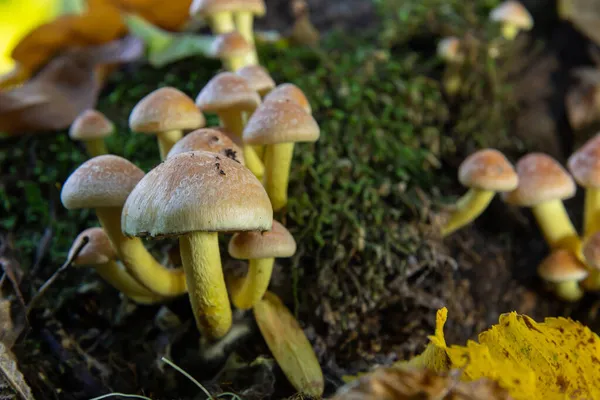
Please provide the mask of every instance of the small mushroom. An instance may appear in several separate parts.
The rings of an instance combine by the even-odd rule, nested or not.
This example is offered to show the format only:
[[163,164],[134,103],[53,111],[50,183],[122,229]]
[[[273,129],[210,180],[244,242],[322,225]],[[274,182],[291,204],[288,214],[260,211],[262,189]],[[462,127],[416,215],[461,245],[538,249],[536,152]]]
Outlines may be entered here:
[[128,197],[123,210],[122,229],[127,235],[156,237],[167,236],[178,236],[182,261],[187,280],[190,300],[199,330],[210,340],[222,338],[228,331],[232,323],[231,310],[222,271],[217,232],[229,232],[271,229],[273,212],[268,197],[259,181],[241,164],[220,155],[203,151],[194,151],[178,154],[169,158],[148,173],[137,185]]
[[241,34],[236,31],[232,31],[218,36],[213,42],[211,46],[210,53],[213,57],[221,59],[226,68],[233,72],[234,72],[243,67],[246,63],[248,55],[252,53],[253,49],[244,38]]
[[306,96],[302,90],[295,85],[290,83],[285,83],[279,85],[274,89],[264,98],[264,102],[281,102],[292,101],[300,105],[307,113],[312,114],[312,109],[308,100]]
[[253,26],[254,17],[262,17],[266,12],[264,0],[238,0],[239,5],[234,12],[233,16],[237,29],[250,45],[253,49],[251,53],[247,55],[247,62],[252,65],[258,64],[258,59],[255,49],[255,44]]
[[461,74],[461,70],[464,59],[464,51],[461,49],[462,45],[460,38],[453,37],[446,37],[438,42],[437,51],[438,57],[445,61],[446,65],[442,80],[444,88],[447,94],[451,96],[455,95],[460,89],[462,83]]
[[114,124],[99,111],[90,109],[83,112],[74,120],[70,128],[69,133],[71,139],[83,142],[90,157],[101,155],[108,153],[104,140],[107,137],[113,134],[115,129]]
[[244,259],[249,260],[248,272],[243,280],[236,279],[230,288],[233,304],[240,309],[250,309],[262,298],[268,287],[270,280],[275,258],[290,257],[296,253],[296,243],[293,237],[285,227],[277,221],[273,221],[272,230],[265,232],[246,232],[236,233],[229,242],[228,250],[231,257],[238,259]]
[[533,20],[531,15],[527,10],[520,2],[512,0],[507,0],[502,3],[491,11],[490,18],[493,21],[500,22],[502,25],[502,34],[505,39],[510,40],[514,39],[520,31],[531,30],[533,26]]
[[176,143],[171,149],[167,156],[167,159],[177,154],[191,151],[202,150],[219,154],[245,165],[243,153],[239,146],[233,142],[233,140],[223,132],[219,130],[210,128],[203,128],[189,133]]
[[183,137],[183,130],[189,130],[201,128],[205,125],[205,120],[203,115],[197,108],[192,99],[177,89],[170,87],[163,87],[152,92],[139,101],[130,114],[129,121],[130,129],[134,132],[157,135],[161,159],[165,158],[172,146]]
[[494,149],[485,149],[476,152],[465,159],[458,169],[459,182],[470,190],[458,200],[449,220],[442,229],[442,235],[447,236],[468,224],[478,217],[487,207],[497,192],[507,192],[516,189],[519,182],[518,176],[513,167],[502,153]]
[[275,88],[275,82],[269,74],[266,69],[261,66],[257,65],[248,65],[236,71],[236,74],[246,79],[251,89],[259,93],[260,96],[264,98],[269,92]]
[[320,135],[320,129],[314,118],[295,102],[289,101],[265,101],[256,111],[249,120],[244,132],[244,142],[251,145],[266,145],[265,156],[265,171],[264,184],[275,211],[282,209],[287,204],[288,194],[288,183],[295,142],[314,142],[318,140]]
[[578,283],[583,280],[588,276],[588,272],[585,266],[572,251],[565,249],[556,249],[547,257],[542,261],[538,267],[538,273],[541,278],[554,285],[554,292],[562,299],[568,301],[577,301],[583,296],[583,292]]
[[129,273],[139,282],[153,292],[162,296],[173,296],[180,295],[186,292],[185,276],[182,269],[167,269],[162,265],[148,252],[139,238],[130,238],[125,236],[121,229],[121,218],[122,208],[127,198],[133,189],[144,176],[144,172],[126,159],[112,155],[102,155],[88,160],[76,169],[68,178],[62,187],[61,200],[64,206],[69,210],[86,208],[91,208],[95,210],[97,217],[110,240],[119,258]]
[[591,235],[584,241],[583,252],[586,264],[590,270],[589,276],[583,281],[582,285],[586,290],[593,291],[600,291],[600,232],[596,232]]
[[227,0],[193,0],[190,6],[190,15],[193,17],[199,17],[208,21],[212,30],[213,34],[218,35],[236,30],[232,12],[233,11],[232,6],[235,1]]

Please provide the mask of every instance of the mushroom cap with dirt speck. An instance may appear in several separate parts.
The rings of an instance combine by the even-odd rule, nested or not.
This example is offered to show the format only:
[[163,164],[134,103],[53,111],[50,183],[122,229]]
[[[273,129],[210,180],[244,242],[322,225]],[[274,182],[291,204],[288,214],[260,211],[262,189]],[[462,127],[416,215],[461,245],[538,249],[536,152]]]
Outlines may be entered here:
[[213,41],[210,48],[210,55],[216,58],[223,58],[228,59],[228,58],[245,56],[253,51],[253,48],[240,33],[236,31],[232,31],[218,36]]
[[305,111],[302,107],[294,102],[289,101],[287,102],[265,102],[256,110],[249,120],[244,130],[243,135],[244,143],[252,145],[265,145],[294,142],[314,142],[318,140],[320,135],[320,129],[317,123],[312,116]]
[[112,135],[115,129],[114,124],[102,113],[96,110],[89,109],[82,112],[73,122],[69,130],[69,136],[73,139],[86,141],[84,140],[102,139],[111,135]]
[[266,11],[266,8],[263,0],[194,0],[190,7],[190,15],[197,16],[206,17],[219,12],[224,12],[249,11],[258,16],[264,15]]
[[490,14],[490,20],[499,22],[510,23],[522,29],[531,29],[533,26],[533,19],[531,15],[525,7],[520,2],[512,0],[507,0],[502,3],[492,10]]
[[572,154],[568,161],[567,165],[574,178],[581,186],[589,188],[600,188],[600,133],[583,145],[579,150]]
[[189,133],[177,142],[168,153],[167,159],[181,153],[200,150],[216,153],[220,154],[244,165],[244,159],[243,152],[238,145],[235,144],[229,136],[222,131],[211,128],[203,128]]
[[196,99],[196,104],[201,110],[209,112],[218,112],[234,108],[249,111],[255,110],[261,102],[260,97],[257,92],[252,89],[246,79],[231,72],[222,72],[213,77],[201,91]]
[[68,178],[62,187],[61,200],[64,206],[69,209],[112,207],[121,207],[133,189],[144,176],[144,172],[129,161],[121,157],[113,155],[102,155],[90,159],[78,167]]
[[519,179],[519,185],[515,190],[504,195],[504,199],[507,203],[524,207],[530,207],[547,201],[568,199],[574,196],[576,191],[576,186],[574,181],[568,173],[558,162],[548,155],[541,153],[531,153],[521,158],[516,164],[516,168]]
[[122,214],[122,229],[128,236],[149,236],[154,237],[179,235],[194,232],[230,232],[256,230],[262,231],[271,229],[272,225],[273,212],[270,200],[260,181],[246,168],[239,163],[218,154],[202,151],[193,151],[179,154],[167,159],[147,174],[138,184],[129,196],[124,206]]
[[174,130],[182,130],[197,129],[205,125],[205,120],[203,115],[198,109],[192,99],[179,90],[171,87],[163,87],[152,92],[139,101],[132,111],[129,118],[129,124],[130,128],[133,132],[152,134]]
[[271,231],[259,232],[248,232],[236,233],[229,242],[228,249],[230,255],[237,259],[256,259],[271,258],[290,257],[294,255],[296,251],[296,243],[294,238],[288,230],[280,223],[274,220]]
[[583,247],[583,254],[588,265],[595,269],[600,270],[600,232],[597,232],[589,237],[586,241]]
[[498,192],[505,192],[515,190],[519,182],[518,176],[512,165],[500,151],[493,149],[485,149],[476,152],[466,158],[461,164],[458,171],[459,180],[462,185],[467,187]]
[[264,67],[257,65],[250,65],[242,68],[236,71],[236,74],[246,79],[252,89],[262,95],[272,90],[275,86],[275,82]]
[[82,231],[75,239],[69,251],[68,258],[72,257],[77,249],[80,245],[85,237],[88,237],[89,241],[81,250],[73,261],[73,265],[97,265],[104,264],[110,261],[118,259],[116,253],[108,237],[102,228],[98,227],[93,227]]
[[585,266],[571,251],[564,249],[556,249],[540,263],[538,267],[538,273],[541,278],[549,282],[558,283],[568,281],[580,281],[584,279],[588,276],[588,272]]
[[302,90],[294,84],[288,83],[284,83],[279,85],[274,89],[266,96],[264,100],[265,102],[269,101],[278,102],[293,101],[303,107],[307,113],[312,114],[312,109],[308,100],[306,96]]

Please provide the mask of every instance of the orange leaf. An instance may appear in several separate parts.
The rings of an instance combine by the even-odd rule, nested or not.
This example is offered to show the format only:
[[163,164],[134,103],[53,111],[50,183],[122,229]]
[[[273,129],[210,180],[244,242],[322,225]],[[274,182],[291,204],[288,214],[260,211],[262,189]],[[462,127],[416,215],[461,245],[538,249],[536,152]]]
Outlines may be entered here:
[[161,28],[168,30],[176,31],[180,30],[189,19],[189,9],[191,4],[191,0],[170,0],[167,7],[164,6],[164,0],[116,0],[123,8],[129,11],[137,13],[144,19]]

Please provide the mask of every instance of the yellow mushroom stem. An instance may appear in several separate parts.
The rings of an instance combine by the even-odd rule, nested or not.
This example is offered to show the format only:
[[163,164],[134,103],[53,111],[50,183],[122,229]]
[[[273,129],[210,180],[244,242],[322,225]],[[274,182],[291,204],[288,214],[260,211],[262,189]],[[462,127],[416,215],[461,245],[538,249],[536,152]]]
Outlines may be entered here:
[[251,53],[249,53],[245,60],[247,65],[254,65],[258,64],[258,57],[256,52],[253,28],[253,23],[254,17],[252,13],[248,11],[240,11],[233,14],[237,29],[247,42],[248,44],[252,46],[253,50]]
[[220,120],[223,127],[234,135],[233,141],[241,145],[243,149],[246,167],[260,180],[261,180],[265,172],[265,168],[259,156],[255,152],[252,146],[243,144],[242,135],[245,124],[247,118],[246,113],[243,113],[237,110],[229,110],[225,111],[220,111],[218,114]]
[[261,145],[253,145],[252,147],[257,156],[261,161],[264,165],[264,160],[265,146]]
[[268,288],[274,264],[274,258],[266,258],[262,259],[250,259],[247,273],[245,278],[234,281],[231,287],[231,295],[233,304],[239,309],[247,310],[253,307],[257,302],[261,300]]
[[573,302],[578,300],[582,298],[584,293],[580,287],[577,281],[571,280],[573,281],[567,281],[554,284],[554,291],[558,297],[564,300]]
[[101,155],[107,154],[108,152],[105,143],[103,139],[91,139],[93,140],[88,140],[84,143],[86,150],[88,154],[91,158]]
[[209,16],[209,23],[212,31],[214,35],[218,35],[227,33],[236,30],[233,18],[232,13],[228,12],[218,12]]
[[119,258],[122,262],[128,272],[140,283],[151,291],[162,296],[175,296],[183,294],[187,291],[184,271],[180,268],[176,269],[168,269],[161,264],[148,252],[140,238],[131,238],[127,237],[122,233],[121,226],[121,216],[122,208],[116,207],[114,208],[97,208],[96,213],[99,220],[110,240]]
[[584,239],[589,237],[600,230],[600,189],[596,188],[586,188],[585,196],[584,209]]
[[502,36],[507,40],[512,40],[516,37],[519,32],[519,27],[511,23],[504,23],[502,26],[501,30],[502,32]]
[[462,83],[461,74],[461,64],[457,63],[448,63],[444,71],[442,80],[444,89],[448,95],[448,96],[452,97],[458,94],[461,88]]
[[172,131],[158,132],[157,136],[161,160],[164,160],[169,152],[176,142],[180,140],[183,136],[183,132],[180,130],[170,130]]
[[180,250],[183,266],[187,280],[190,300],[198,328],[203,335],[209,340],[216,340],[226,335],[232,324],[232,313],[223,274],[219,250],[218,233],[194,232],[180,236]]
[[573,251],[579,260],[584,260],[582,253],[582,243],[571,221],[561,200],[554,200],[541,203],[532,207],[532,211],[535,218],[549,247],[553,249],[561,248]]
[[126,270],[115,261],[110,261],[106,263],[94,266],[97,273],[102,278],[109,284],[129,298],[142,304],[150,304],[160,302],[165,300],[163,296],[156,295],[136,281]]
[[477,218],[488,206],[495,194],[495,191],[483,190],[474,188],[470,188],[457,202],[454,210],[451,215],[449,220],[442,229],[442,236],[445,237],[468,224]]

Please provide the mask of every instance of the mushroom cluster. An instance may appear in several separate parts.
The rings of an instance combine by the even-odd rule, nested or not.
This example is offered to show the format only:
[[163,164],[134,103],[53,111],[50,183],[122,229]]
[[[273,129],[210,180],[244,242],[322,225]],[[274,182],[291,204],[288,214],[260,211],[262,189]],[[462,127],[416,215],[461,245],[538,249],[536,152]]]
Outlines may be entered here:
[[[101,227],[84,230],[75,241],[72,250],[79,248],[84,236],[90,240],[74,260],[75,264],[93,266],[101,277],[131,300],[141,304],[159,303],[187,293],[203,342],[215,345],[228,334],[235,323],[231,303],[240,310],[252,310],[262,333],[275,358],[298,391],[318,396],[323,392],[322,372],[312,348],[295,318],[268,288],[276,258],[291,257],[296,253],[296,241],[284,225],[274,219],[273,213],[286,207],[288,182],[295,142],[316,142],[321,133],[306,96],[293,84],[287,83],[277,86],[266,70],[258,65],[253,43],[252,18],[265,13],[263,1],[202,0],[192,3],[191,12],[206,18],[217,36],[213,44],[213,53],[229,71],[217,73],[205,86],[194,100],[175,87],[161,87],[142,98],[130,113],[129,126],[132,132],[156,135],[162,162],[146,173],[125,158],[108,153],[102,139],[113,132],[113,124],[98,111],[88,110],[72,124],[71,137],[84,141],[91,157],[71,174],[62,187],[61,200],[66,209],[93,208]],[[164,265],[143,245],[145,238],[177,237],[181,266]],[[232,233],[228,251],[231,258],[249,260],[246,276],[226,276],[223,270],[218,237]],[[206,127],[205,113],[216,113],[220,122],[219,127]]]
[[[600,291],[600,132],[569,157],[566,170],[557,160],[543,153],[532,153],[524,156],[516,163],[516,168],[497,150],[489,149],[481,150],[468,157],[459,168],[459,182],[470,190],[459,199],[442,230],[442,235],[447,236],[471,222],[485,210],[495,193],[500,192],[505,203],[516,206],[530,208],[551,253],[538,267],[538,275],[552,287],[557,296],[567,301],[578,301],[586,291]],[[578,234],[562,201],[575,196],[577,183],[585,189],[583,232]]]

